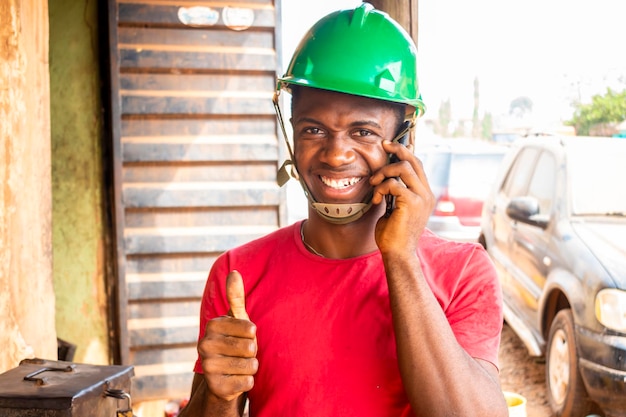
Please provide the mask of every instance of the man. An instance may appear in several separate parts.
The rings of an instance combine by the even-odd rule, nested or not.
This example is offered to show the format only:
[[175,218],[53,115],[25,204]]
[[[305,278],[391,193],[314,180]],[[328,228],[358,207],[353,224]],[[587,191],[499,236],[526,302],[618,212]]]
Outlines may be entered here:
[[[394,140],[404,136],[424,107],[417,86],[415,45],[403,29],[386,15],[365,3],[355,9],[334,12],[319,21],[303,39],[278,87],[292,93],[293,152],[287,140],[293,164],[293,176],[298,178],[310,203],[309,218],[223,254],[212,267],[202,303],[200,337],[191,399],[182,416],[242,416],[245,401],[249,399],[250,415],[262,417],[401,416],[508,416],[499,382],[496,358],[502,321],[500,290],[495,272],[485,252],[477,245],[445,241],[424,228],[435,202],[421,165],[411,150]],[[276,103],[279,120],[282,126],[281,110]]]

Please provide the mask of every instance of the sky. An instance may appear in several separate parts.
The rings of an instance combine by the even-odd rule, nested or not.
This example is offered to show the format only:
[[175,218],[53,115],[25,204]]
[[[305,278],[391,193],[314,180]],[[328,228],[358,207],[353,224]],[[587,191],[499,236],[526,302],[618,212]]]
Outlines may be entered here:
[[[440,103],[447,99],[451,102],[453,117],[471,119],[473,111],[474,79],[479,78],[480,114],[488,112],[495,116],[508,113],[511,101],[520,96],[529,97],[533,103],[533,113],[537,120],[548,122],[566,120],[572,117],[571,101],[576,98],[589,103],[593,94],[603,94],[609,86],[619,90],[626,88],[626,53],[624,49],[626,14],[626,0],[419,0],[418,49],[418,74],[421,93],[428,108],[425,118],[436,118]],[[336,9],[352,7],[362,2],[355,0],[319,0],[308,2],[282,0],[285,65],[306,29],[325,14]]]

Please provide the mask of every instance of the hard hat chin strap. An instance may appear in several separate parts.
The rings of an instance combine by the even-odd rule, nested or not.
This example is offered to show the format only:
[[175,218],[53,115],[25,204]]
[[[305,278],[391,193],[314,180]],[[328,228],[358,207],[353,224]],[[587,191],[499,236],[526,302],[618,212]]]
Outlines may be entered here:
[[340,204],[314,203],[309,199],[310,203],[319,215],[329,222],[335,224],[346,224],[358,220],[372,207],[371,198],[370,196],[367,203]]
[[294,163],[295,159],[293,151],[287,135],[281,111],[278,102],[278,90],[273,95],[273,102],[279,124],[281,128],[282,134],[288,150],[290,159],[286,160],[278,171],[277,179],[278,185],[282,187],[292,178],[298,180],[311,207],[323,218],[329,222],[335,224],[346,224],[358,220],[371,208],[373,193],[370,193],[364,202],[360,203],[339,204],[321,203],[315,200],[304,181],[300,176]]

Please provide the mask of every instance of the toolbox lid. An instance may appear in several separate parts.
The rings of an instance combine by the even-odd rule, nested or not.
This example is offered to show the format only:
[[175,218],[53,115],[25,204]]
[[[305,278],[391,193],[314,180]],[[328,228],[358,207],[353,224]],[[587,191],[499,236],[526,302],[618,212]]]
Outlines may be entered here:
[[133,366],[76,364],[70,362],[35,359],[26,359],[21,362],[19,366],[0,375],[0,408],[43,409],[63,410],[68,409],[80,402],[104,396],[107,389],[130,389],[130,379],[134,374]]

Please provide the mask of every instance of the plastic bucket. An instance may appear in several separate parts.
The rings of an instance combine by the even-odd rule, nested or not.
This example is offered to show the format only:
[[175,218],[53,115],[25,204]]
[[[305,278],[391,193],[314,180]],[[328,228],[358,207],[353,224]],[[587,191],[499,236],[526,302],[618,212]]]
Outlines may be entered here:
[[527,417],[526,409],[526,405],[527,401],[525,397],[519,394],[511,392],[504,391],[503,393],[508,407],[509,413],[509,417]]

